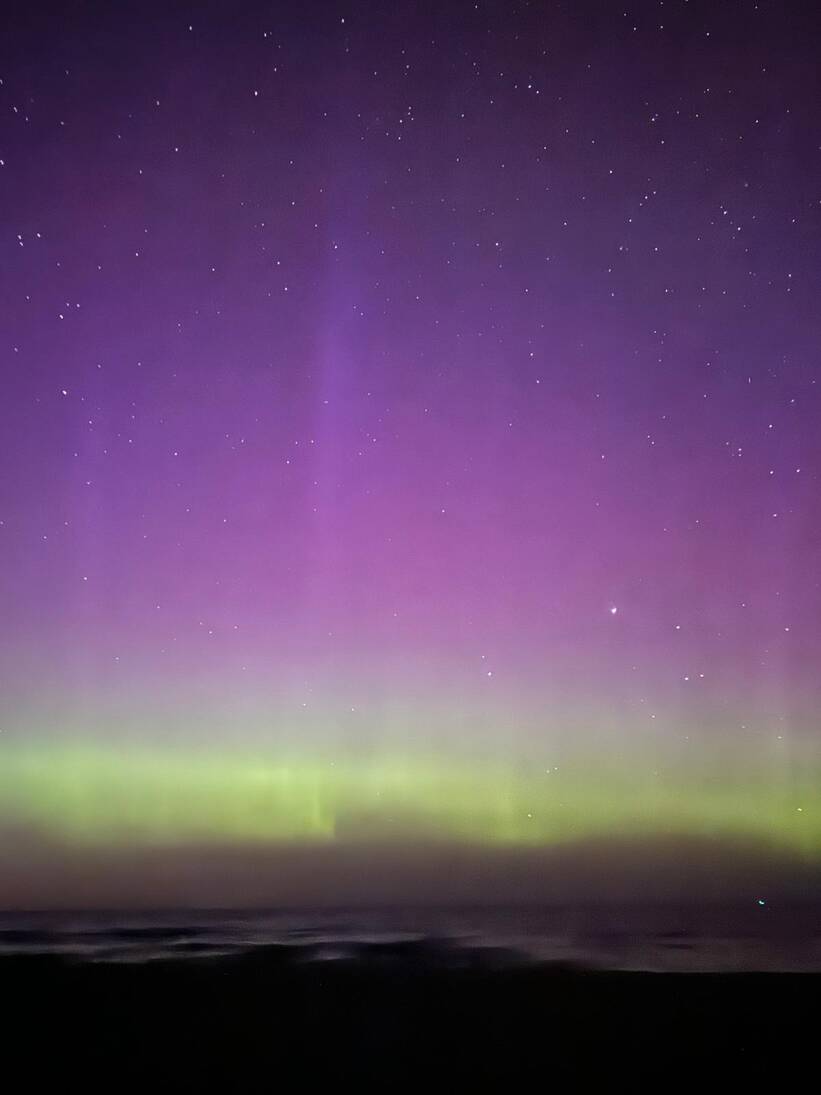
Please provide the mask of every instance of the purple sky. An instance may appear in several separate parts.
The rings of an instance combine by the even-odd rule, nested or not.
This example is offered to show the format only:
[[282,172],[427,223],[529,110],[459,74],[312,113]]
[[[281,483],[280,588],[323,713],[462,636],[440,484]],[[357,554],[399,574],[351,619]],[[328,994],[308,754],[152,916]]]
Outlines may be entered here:
[[545,711],[592,750],[605,723],[632,748],[650,731],[666,742],[703,734],[735,755],[797,738],[818,762],[819,562],[821,142],[817,56],[820,20],[805,5],[773,3],[400,3],[376,4],[19,5],[0,45],[0,542],[2,553],[2,728],[7,742],[81,733],[117,742],[131,711],[160,710],[175,735],[257,741],[260,712],[317,712],[277,733],[306,745],[328,734],[366,749],[383,740],[398,705],[427,733],[471,746],[471,717],[494,748],[517,756],[538,747]]

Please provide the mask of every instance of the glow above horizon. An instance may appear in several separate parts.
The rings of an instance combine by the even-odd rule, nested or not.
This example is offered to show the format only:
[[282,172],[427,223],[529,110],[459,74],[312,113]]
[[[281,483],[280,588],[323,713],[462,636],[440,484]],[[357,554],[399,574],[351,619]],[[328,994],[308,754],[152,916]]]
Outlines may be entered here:
[[38,746],[4,750],[0,787],[5,811],[50,839],[77,846],[220,844],[294,841],[321,842],[461,841],[494,846],[550,846],[606,836],[755,838],[794,854],[821,856],[821,827],[817,812],[795,802],[813,803],[819,782],[819,769],[805,769],[787,790],[773,783],[771,770],[752,767],[708,776],[678,767],[649,779],[615,758],[578,758],[564,770],[557,766],[540,769],[438,756],[378,758],[340,763],[313,758],[271,757],[241,749],[224,752],[171,748],[44,743]]
[[821,552],[818,262],[817,141],[809,67],[778,61],[804,55],[788,16],[758,11],[740,28],[730,14],[711,11],[708,41],[692,11],[666,35],[591,4],[583,36],[571,14],[469,5],[453,25],[400,3],[400,17],[330,19],[256,10],[189,23],[158,7],[128,26],[114,11],[79,29],[62,17],[15,28],[0,90],[10,105],[0,176],[7,227],[0,272],[5,390],[0,410],[0,543],[4,567],[0,757],[0,831],[71,848],[409,840],[500,847],[549,847],[622,834],[743,838],[820,863]]

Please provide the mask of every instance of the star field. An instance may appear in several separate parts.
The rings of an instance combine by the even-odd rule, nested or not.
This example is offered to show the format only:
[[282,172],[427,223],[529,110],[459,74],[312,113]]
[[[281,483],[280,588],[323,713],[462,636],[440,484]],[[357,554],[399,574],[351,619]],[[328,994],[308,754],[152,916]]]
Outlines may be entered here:
[[819,562],[821,145],[817,129],[819,16],[800,3],[660,3],[246,4],[17,7],[0,50],[0,550],[3,556],[0,824],[72,843],[360,839],[360,833],[545,846],[614,832],[742,837],[819,858]]

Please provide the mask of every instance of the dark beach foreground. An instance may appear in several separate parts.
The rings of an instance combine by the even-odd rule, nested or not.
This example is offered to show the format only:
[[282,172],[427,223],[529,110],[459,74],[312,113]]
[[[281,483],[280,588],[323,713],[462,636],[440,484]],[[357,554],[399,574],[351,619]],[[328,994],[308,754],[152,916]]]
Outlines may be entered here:
[[57,1081],[89,1089],[115,1091],[138,1084],[143,1090],[310,1090],[319,1082],[360,1085],[353,1090],[471,1084],[481,1081],[496,1091],[508,1091],[521,1080],[547,1091],[559,1084],[571,1092],[588,1080],[635,1090],[672,1090],[684,1083],[750,1085],[754,1091],[775,1083],[777,1091],[814,1062],[821,977],[819,973],[660,973],[589,970],[555,964],[517,963],[511,956],[489,950],[463,953],[456,961],[429,942],[413,941],[362,947],[356,955],[320,960],[298,947],[261,947],[246,953],[141,962],[85,962],[68,955],[17,953],[0,958],[4,1074],[24,1076],[26,1089]]

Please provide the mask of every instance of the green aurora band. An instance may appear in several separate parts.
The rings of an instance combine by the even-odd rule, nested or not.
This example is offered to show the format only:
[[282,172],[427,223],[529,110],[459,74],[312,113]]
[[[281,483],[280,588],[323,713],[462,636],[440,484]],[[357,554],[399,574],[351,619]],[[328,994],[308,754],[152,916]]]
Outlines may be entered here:
[[201,843],[234,845],[409,840],[445,841],[493,847],[547,847],[610,836],[656,837],[663,834],[750,839],[782,848],[810,860],[821,860],[821,812],[813,808],[821,783],[818,764],[795,765],[788,779],[774,779],[763,763],[730,766],[727,758],[641,773],[623,758],[577,756],[560,769],[451,756],[400,756],[328,760],[309,756],[267,757],[261,752],[129,744],[118,747],[39,740],[36,744],[8,743],[0,746],[0,826],[20,827],[70,847],[160,847]]

